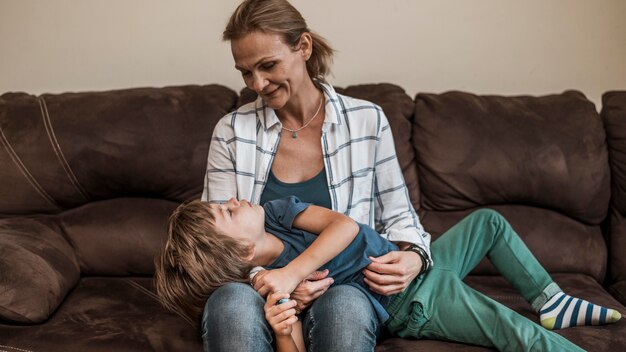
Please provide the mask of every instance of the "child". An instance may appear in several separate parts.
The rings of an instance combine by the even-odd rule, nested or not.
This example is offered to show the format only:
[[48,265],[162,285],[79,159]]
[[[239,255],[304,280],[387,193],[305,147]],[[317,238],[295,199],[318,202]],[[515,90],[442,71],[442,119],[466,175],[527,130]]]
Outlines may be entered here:
[[406,338],[426,338],[455,341],[507,350],[557,350],[578,351],[582,350],[566,339],[543,328],[464,284],[462,280],[486,254],[499,271],[513,284],[540,315],[541,324],[548,329],[557,329],[571,326],[604,324],[619,321],[621,313],[564,294],[535,259],[507,222],[496,212],[489,210],[476,211],[453,227],[433,244],[431,250],[435,264],[430,271],[414,280],[402,293],[389,297],[378,295],[369,290],[363,280],[362,270],[376,257],[397,249],[394,244],[385,240],[369,227],[356,223],[345,215],[301,202],[295,196],[266,203],[264,207],[233,199],[222,205],[194,201],[181,206],[171,215],[166,246],[156,264],[156,291],[167,308],[182,312],[192,319],[198,316],[207,297],[217,288],[229,282],[247,282],[250,269],[257,265],[271,269],[256,281],[259,293],[268,293],[265,308],[266,317],[276,336],[277,351],[305,351],[304,343],[293,300],[277,305],[278,300],[287,298],[300,281],[316,270],[328,269],[336,284],[348,284],[359,288],[370,300],[379,318],[395,336]]

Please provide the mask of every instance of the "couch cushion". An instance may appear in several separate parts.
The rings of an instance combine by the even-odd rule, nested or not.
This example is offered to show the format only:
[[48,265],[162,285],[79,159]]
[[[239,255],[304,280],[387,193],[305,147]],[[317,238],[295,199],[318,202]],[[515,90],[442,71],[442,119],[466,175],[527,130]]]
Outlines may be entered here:
[[441,94],[419,94],[416,98],[416,112],[414,118],[413,141],[418,161],[422,206],[429,210],[450,211],[468,209],[478,206],[498,204],[524,204],[556,210],[584,223],[598,224],[606,217],[610,193],[608,160],[604,128],[593,104],[579,92],[568,91],[561,94],[539,97],[521,96],[517,97],[481,96],[460,92],[452,92]]
[[[148,278],[86,278],[81,280],[64,304],[50,319],[46,324],[32,326],[0,325],[0,339],[4,348],[10,351],[26,350],[33,352],[46,352],[68,351],[68,340],[75,351],[201,351],[202,347],[199,333],[180,317],[163,310],[153,296],[152,280]],[[589,351],[608,352],[623,350],[626,345],[626,321],[622,321],[605,327],[584,327],[564,329],[557,332]],[[489,276],[470,276],[465,280],[469,285],[506,305],[532,320],[537,322],[537,316],[523,299],[501,277]],[[554,279],[565,291],[624,312],[626,308],[618,303],[588,276],[572,274],[555,274]],[[438,351],[484,351],[488,349],[446,342],[423,340],[405,340],[393,338],[382,342],[376,347],[376,352],[433,350]]]
[[0,96],[0,171],[0,214],[57,213],[95,200],[129,196],[142,196],[170,199],[179,201],[201,196],[209,144],[213,128],[217,121],[234,107],[237,97],[235,92],[222,86],[208,85],[158,88],[140,88],[97,92],[34,95],[10,93]]
[[81,272],[83,276],[104,275],[113,275],[117,276],[134,275],[154,275],[154,258],[161,249],[167,236],[167,219],[178,203],[164,200],[143,198],[118,198],[116,199],[94,202],[66,212],[60,215],[61,226],[75,250],[81,268]]
[[72,248],[62,235],[59,226],[51,218],[16,218],[0,220],[0,279],[0,321],[20,323],[40,323],[47,319],[56,309],[79,279],[80,271]]
[[83,278],[60,308],[45,324],[32,326],[0,325],[0,349],[37,352],[96,351],[201,351],[202,347],[200,336],[197,330],[180,317],[164,310],[154,296],[151,278]]

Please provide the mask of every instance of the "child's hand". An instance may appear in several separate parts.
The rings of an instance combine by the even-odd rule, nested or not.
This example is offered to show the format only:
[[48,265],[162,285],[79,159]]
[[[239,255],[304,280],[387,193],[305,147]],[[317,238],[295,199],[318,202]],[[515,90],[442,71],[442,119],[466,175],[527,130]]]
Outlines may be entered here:
[[276,303],[283,298],[288,299],[290,294],[279,292],[268,294],[266,303],[264,307],[265,317],[268,322],[277,336],[290,336],[292,332],[293,326],[298,320],[295,308],[296,303],[293,299],[281,304]]
[[272,292],[292,293],[296,286],[300,283],[301,279],[292,274],[290,271],[285,268],[269,270],[265,272],[257,274],[258,278],[255,277],[253,287],[261,296],[265,296]]

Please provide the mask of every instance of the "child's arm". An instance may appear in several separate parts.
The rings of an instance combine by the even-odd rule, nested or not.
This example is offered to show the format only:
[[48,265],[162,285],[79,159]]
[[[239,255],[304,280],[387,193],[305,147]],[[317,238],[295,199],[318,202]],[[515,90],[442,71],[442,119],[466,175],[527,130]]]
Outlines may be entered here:
[[311,205],[295,217],[292,227],[301,229],[310,233],[319,234],[316,240],[302,253],[286,266],[284,268],[272,270],[255,282],[255,289],[263,296],[275,292],[284,292],[291,293],[299,283],[316,270],[342,252],[354,239],[360,229],[354,220],[340,213],[321,207]]
[[302,324],[297,318],[295,309],[296,301],[290,300],[281,304],[276,304],[280,299],[290,297],[285,293],[276,293],[268,295],[264,309],[266,319],[272,328],[276,336],[276,346],[277,352],[306,352],[302,331]]

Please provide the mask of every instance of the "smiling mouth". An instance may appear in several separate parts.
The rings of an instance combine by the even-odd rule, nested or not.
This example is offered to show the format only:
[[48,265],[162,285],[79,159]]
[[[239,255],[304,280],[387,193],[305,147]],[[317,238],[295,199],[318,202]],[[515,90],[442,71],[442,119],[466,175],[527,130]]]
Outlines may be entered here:
[[276,89],[268,93],[264,94],[264,96],[268,97],[272,98],[271,97],[275,96],[279,89],[280,88],[276,88]]

